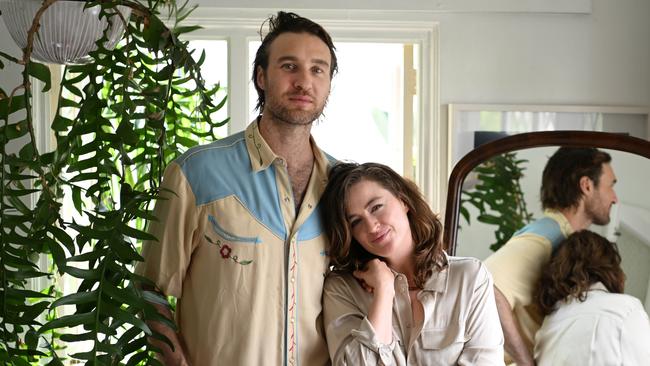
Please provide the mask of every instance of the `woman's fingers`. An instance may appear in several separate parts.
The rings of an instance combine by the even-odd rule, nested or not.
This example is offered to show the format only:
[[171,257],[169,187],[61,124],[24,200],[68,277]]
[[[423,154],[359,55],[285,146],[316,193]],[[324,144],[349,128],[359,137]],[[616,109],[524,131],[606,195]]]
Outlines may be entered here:
[[362,270],[355,270],[352,275],[359,280],[363,288],[372,294],[375,288],[383,286],[392,286],[394,279],[394,275],[386,263],[378,259],[373,259],[367,263]]

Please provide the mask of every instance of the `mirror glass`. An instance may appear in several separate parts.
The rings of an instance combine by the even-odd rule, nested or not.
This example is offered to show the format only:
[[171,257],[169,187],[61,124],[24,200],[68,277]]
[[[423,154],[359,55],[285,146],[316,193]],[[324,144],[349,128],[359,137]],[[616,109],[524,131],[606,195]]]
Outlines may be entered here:
[[[619,202],[613,206],[610,214],[611,220],[608,226],[599,226],[593,225],[590,229],[617,243],[622,259],[622,265],[627,277],[625,292],[640,299],[645,306],[646,310],[650,312],[650,241],[650,196],[647,189],[650,178],[650,159],[630,153],[601,148],[612,156],[612,165],[618,181],[615,187]],[[458,220],[459,229],[457,233],[455,254],[461,256],[472,256],[483,260],[493,252],[489,246],[496,241],[495,236],[496,225],[478,221],[479,210],[468,202],[464,202],[470,197],[468,193],[477,191],[477,184],[482,184],[477,178],[478,166],[467,175],[462,183],[461,204],[461,212],[467,210],[470,222],[461,214]],[[521,192],[526,209],[532,220],[541,217],[542,212],[539,192],[542,172],[547,160],[556,150],[558,146],[545,146],[518,150],[514,151],[515,160],[524,160],[518,165],[524,169],[520,180]]]

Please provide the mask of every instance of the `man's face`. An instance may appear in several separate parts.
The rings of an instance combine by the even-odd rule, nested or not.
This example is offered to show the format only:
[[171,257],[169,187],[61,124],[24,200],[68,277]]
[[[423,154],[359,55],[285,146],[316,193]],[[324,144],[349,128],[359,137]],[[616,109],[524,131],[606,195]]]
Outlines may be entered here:
[[272,42],[269,48],[269,62],[266,70],[258,69],[257,83],[259,87],[265,91],[265,103],[262,115],[293,125],[309,125],[321,115],[329,95],[331,82],[330,73],[331,57],[329,49],[326,44],[317,37],[307,33],[283,33]]
[[616,181],[616,177],[610,164],[608,163],[604,163],[602,168],[602,172],[599,180],[599,184],[593,187],[593,192],[586,196],[585,205],[585,212],[591,219],[594,224],[601,225],[607,225],[610,221],[610,214],[611,206],[618,201],[614,188]]

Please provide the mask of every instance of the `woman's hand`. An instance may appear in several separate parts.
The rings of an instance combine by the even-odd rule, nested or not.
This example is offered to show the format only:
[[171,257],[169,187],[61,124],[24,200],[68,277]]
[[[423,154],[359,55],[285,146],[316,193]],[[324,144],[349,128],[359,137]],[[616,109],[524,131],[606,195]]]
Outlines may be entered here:
[[365,290],[371,293],[376,294],[380,292],[394,295],[394,280],[395,278],[393,273],[384,261],[375,258],[369,261],[365,266],[363,270],[357,270],[353,272],[354,277],[360,280],[361,284]]
[[394,275],[385,262],[378,259],[373,259],[367,263],[363,270],[357,270],[352,273],[358,279],[365,290],[373,294],[372,302],[369,308],[368,319],[372,325],[379,341],[385,344],[390,344],[392,341],[392,309],[395,292],[394,287]]

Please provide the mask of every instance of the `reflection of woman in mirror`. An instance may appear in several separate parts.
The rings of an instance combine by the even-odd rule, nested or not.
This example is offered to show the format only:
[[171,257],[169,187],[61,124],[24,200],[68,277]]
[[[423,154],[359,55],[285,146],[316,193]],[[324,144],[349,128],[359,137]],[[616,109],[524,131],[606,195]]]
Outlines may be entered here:
[[485,267],[475,258],[448,257],[441,247],[441,224],[415,186],[384,165],[369,163],[364,164],[342,163],[331,169],[329,182],[321,201],[324,222],[330,239],[329,253],[335,270],[326,277],[323,298],[325,332],[333,365],[457,365],[503,365],[503,338],[493,294],[493,282]]
[[615,245],[603,237],[590,231],[585,230],[571,234],[555,251],[548,265],[544,267],[536,292],[536,300],[542,311],[546,316],[542,326],[535,337],[535,357],[538,366],[551,365],[555,366],[572,365],[638,365],[647,364],[650,359],[650,322],[639,300],[629,295],[623,294],[625,276],[620,266],[621,258]]

